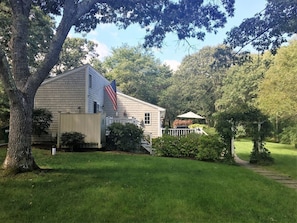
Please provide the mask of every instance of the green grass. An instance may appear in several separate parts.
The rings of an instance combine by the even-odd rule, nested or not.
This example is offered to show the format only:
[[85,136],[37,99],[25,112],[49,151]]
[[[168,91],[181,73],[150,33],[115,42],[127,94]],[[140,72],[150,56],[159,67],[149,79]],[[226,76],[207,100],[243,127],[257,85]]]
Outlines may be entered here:
[[[34,154],[37,162],[41,167],[53,170],[45,173],[27,173],[11,177],[0,177],[0,222],[11,223],[20,222],[24,223],[45,222],[57,223],[80,222],[153,222],[200,222],[204,223],[211,222],[254,223],[276,222],[295,223],[297,219],[297,194],[295,190],[287,188],[275,182],[258,175],[249,170],[242,167],[180,159],[154,157],[145,155],[136,155],[96,152],[74,153],[59,153],[55,156],[51,156],[49,151],[35,149]],[[0,162],[4,159],[5,151],[0,148]]]
[[[265,146],[271,153],[271,155],[274,159],[274,164],[270,166],[266,166],[265,168],[274,170],[290,175],[292,178],[297,179],[297,149],[292,145],[283,144],[277,143],[272,143],[266,142]],[[240,158],[248,161],[252,148],[252,142],[247,140],[245,140],[235,141],[236,153]]]

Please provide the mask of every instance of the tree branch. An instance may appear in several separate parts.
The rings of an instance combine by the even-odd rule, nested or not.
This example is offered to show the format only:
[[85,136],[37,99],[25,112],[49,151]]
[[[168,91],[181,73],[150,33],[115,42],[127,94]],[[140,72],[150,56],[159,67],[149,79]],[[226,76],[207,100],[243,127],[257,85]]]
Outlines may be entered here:
[[79,18],[89,11],[99,0],[88,0],[82,1],[77,4],[75,0],[66,0],[63,9],[63,15],[61,20],[56,30],[56,33],[51,43],[49,48],[49,52],[45,56],[43,62],[39,68],[31,77],[27,84],[27,89],[32,89],[32,86],[34,86],[34,90],[38,90],[37,89],[43,81],[49,74],[49,73],[58,61],[61,50],[64,42],[71,28]]
[[9,98],[13,95],[12,94],[18,91],[14,79],[13,81],[13,76],[10,69],[10,66],[7,60],[4,50],[0,47],[0,78],[4,86],[4,88]]

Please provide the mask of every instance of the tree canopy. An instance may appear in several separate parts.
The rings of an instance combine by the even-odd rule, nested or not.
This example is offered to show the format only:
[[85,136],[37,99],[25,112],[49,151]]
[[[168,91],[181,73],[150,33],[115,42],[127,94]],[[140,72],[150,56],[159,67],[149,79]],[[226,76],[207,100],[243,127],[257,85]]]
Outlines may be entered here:
[[260,108],[266,113],[273,117],[277,116],[285,118],[292,117],[296,117],[297,103],[296,89],[297,67],[297,41],[295,40],[288,45],[281,47],[275,57],[274,62],[266,73],[263,81],[259,87],[259,92],[258,103]]
[[221,93],[221,97],[217,99],[215,103],[217,111],[223,111],[227,109],[250,106],[256,106],[256,102],[258,95],[258,84],[262,81],[264,77],[264,73],[268,70],[270,66],[273,62],[273,57],[268,51],[263,55],[252,55],[249,60],[242,64],[237,64],[231,67],[228,70],[224,79],[223,80],[222,86],[219,90]]
[[[211,47],[205,47],[196,53],[195,53],[184,58],[179,68],[172,77],[171,84],[161,98],[161,104],[168,109],[169,114],[173,117],[186,111],[192,110],[205,117],[210,121],[213,113],[215,113],[215,102],[219,97],[219,93],[218,89],[220,89],[224,77],[228,68],[233,62],[233,58],[229,57],[231,54],[231,49],[223,46]],[[173,104],[167,108],[168,104]]]
[[255,17],[245,19],[239,26],[232,29],[228,34],[227,38],[225,42],[229,44],[233,48],[237,47],[242,48],[250,44],[254,47],[259,51],[263,52],[268,49],[271,49],[274,53],[278,47],[283,43],[287,41],[287,37],[291,36],[297,32],[297,0],[268,0],[265,8],[254,16]]
[[116,79],[117,84],[120,90],[124,93],[137,98],[154,104],[158,104],[160,92],[166,89],[169,84],[167,79],[171,77],[172,73],[169,67],[161,64],[159,60],[155,59],[153,55],[151,50],[144,49],[140,46],[132,47],[125,45],[121,46],[123,47],[116,48],[112,50],[112,55],[106,58],[104,62],[103,61],[103,66],[106,70],[106,77],[111,80]]
[[73,38],[67,37],[64,43],[60,54],[58,63],[56,64],[52,70],[52,73],[56,74],[60,74],[65,71],[76,68],[77,67],[82,65],[95,59],[99,56],[95,49],[97,45],[95,42],[80,38]]
[[[29,36],[27,44],[28,49],[28,59],[29,65],[31,69],[36,69],[41,61],[42,61],[43,57],[49,48],[49,43],[53,37],[53,31],[55,27],[54,23],[54,19],[49,15],[44,14],[39,7],[32,6],[29,15],[29,21],[28,34]],[[13,17],[12,10],[7,1],[0,1],[0,19],[1,21],[0,30],[2,37],[0,39],[1,47],[5,52],[9,60],[12,60],[11,49],[9,46],[9,42],[11,41],[12,33],[10,30],[13,23]]]

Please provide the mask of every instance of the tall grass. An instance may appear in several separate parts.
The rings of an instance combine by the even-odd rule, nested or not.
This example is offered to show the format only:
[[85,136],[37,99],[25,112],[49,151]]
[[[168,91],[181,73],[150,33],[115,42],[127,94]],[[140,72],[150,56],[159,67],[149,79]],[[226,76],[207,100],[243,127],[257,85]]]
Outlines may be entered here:
[[[246,169],[237,166],[233,166],[189,160],[155,157],[143,155],[120,154],[97,152],[75,153],[59,153],[55,156],[50,156],[50,151],[35,149],[34,154],[37,162],[41,167],[52,170],[46,172],[21,174],[13,177],[0,177],[0,222],[103,222],[228,222],[240,223],[249,222],[297,222],[297,192],[258,175]],[[0,162],[4,159],[5,151],[0,150]]]
[[[297,149],[292,145],[283,144],[279,143],[274,143],[266,142],[265,146],[271,153],[271,155],[274,159],[274,164],[270,166],[264,167],[266,168],[274,170],[290,175],[292,178],[297,179]],[[253,146],[251,141],[245,140],[235,141],[236,153],[240,158],[241,158],[248,161]]]

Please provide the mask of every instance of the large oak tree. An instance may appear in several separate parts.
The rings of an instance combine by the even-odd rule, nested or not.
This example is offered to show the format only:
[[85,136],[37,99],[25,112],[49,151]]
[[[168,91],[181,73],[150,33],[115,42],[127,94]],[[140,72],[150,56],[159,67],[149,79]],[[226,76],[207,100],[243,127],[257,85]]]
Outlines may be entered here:
[[[108,23],[113,23],[122,28],[126,28],[131,24],[137,23],[147,31],[144,46],[160,46],[167,33],[172,32],[176,33],[179,39],[196,38],[203,40],[205,32],[214,32],[226,23],[226,16],[233,16],[234,0],[224,0],[213,2],[200,0],[196,1],[184,0],[175,1],[165,0],[154,0],[148,1],[136,0],[15,0],[9,0],[7,6],[11,10],[12,24],[2,35],[10,35],[10,42],[5,46],[1,41],[0,50],[0,77],[10,102],[10,111],[9,142],[6,157],[2,167],[13,172],[30,171],[38,168],[32,155],[31,149],[32,115],[35,94],[38,88],[47,76],[58,60],[62,46],[70,30],[74,26],[77,32],[87,32],[95,28],[97,24]],[[33,18],[31,10],[35,7],[40,8],[44,14],[60,15],[59,23],[54,31],[54,36],[48,43],[48,52],[42,56],[42,60],[37,69],[31,70],[29,66],[28,57],[29,53],[28,44],[32,38],[29,34],[30,22]],[[9,51],[4,50],[9,47]],[[9,56],[6,52],[11,52]]]

